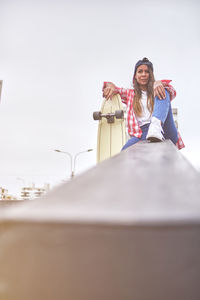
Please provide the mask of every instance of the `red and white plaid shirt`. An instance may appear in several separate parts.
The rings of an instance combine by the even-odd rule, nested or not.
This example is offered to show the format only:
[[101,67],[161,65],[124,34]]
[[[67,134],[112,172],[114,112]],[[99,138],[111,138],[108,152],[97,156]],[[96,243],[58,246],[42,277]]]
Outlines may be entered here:
[[[120,94],[123,103],[127,105],[127,122],[128,132],[130,136],[134,136],[140,138],[141,138],[142,132],[142,131],[138,123],[134,112],[133,107],[134,93],[135,95],[134,89],[127,89],[116,87],[116,92]],[[165,85],[165,87],[168,91],[170,95],[170,100],[172,101],[176,96],[176,92],[174,88],[170,85],[171,80],[162,80],[162,81]],[[178,140],[176,146],[180,149],[184,148],[185,146],[179,132],[178,133]],[[104,87],[105,87],[107,82],[104,82]]]

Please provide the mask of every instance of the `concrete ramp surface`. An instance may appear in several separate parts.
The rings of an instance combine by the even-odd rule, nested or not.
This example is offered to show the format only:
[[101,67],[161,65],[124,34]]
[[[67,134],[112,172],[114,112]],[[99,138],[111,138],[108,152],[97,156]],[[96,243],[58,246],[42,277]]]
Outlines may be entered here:
[[198,300],[200,296],[199,280],[200,276],[200,180],[199,175],[171,142],[151,143],[145,141],[139,143],[79,176],[72,181],[62,185],[40,199],[22,204],[16,207],[1,210],[0,217],[0,299],[39,300],[53,299],[82,300],[187,300]]

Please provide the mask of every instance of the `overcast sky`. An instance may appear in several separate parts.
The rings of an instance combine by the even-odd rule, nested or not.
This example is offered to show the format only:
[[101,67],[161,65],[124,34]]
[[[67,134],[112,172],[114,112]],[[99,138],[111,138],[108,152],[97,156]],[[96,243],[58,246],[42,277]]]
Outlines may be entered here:
[[140,58],[147,57],[153,62],[156,79],[172,79],[178,95],[172,105],[178,108],[178,116],[179,130],[186,146],[181,152],[190,160],[195,167],[200,168],[199,112],[200,108],[200,98],[198,94],[200,62],[199,58],[200,46],[200,23],[199,19],[200,5],[198,0],[150,1],[146,0],[134,1],[111,1],[51,0],[0,0],[0,35],[1,39],[0,56],[0,77],[3,81],[0,110],[0,135],[1,139],[0,156],[0,185],[9,189],[10,193],[16,193],[25,182],[26,186],[34,181],[39,187],[48,182],[53,186],[70,177],[70,161],[67,155],[54,152],[56,148],[73,154],[93,147],[93,152],[81,154],[77,159],[76,174],[82,172],[96,164],[96,146],[97,124],[92,117],[93,111],[99,110],[102,100],[101,92],[103,81],[111,81],[120,86],[130,89],[134,65]]

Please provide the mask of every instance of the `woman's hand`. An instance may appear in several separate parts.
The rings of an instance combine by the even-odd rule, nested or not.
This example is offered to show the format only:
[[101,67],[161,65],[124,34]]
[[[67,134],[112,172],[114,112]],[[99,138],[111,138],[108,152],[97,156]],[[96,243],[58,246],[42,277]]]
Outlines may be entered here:
[[167,97],[166,96],[166,95],[164,86],[162,82],[163,81],[157,80],[159,81],[155,81],[154,84],[154,97],[156,97],[156,96],[161,100]]
[[107,100],[113,96],[117,93],[116,90],[116,86],[111,82],[106,82],[106,84],[105,82],[102,90],[103,92],[103,97],[107,98],[105,99]]

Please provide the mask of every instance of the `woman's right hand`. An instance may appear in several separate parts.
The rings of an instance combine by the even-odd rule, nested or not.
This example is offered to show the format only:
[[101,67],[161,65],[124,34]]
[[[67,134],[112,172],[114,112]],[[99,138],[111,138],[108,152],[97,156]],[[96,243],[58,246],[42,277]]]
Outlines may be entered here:
[[116,86],[111,82],[104,82],[103,89],[102,88],[103,93],[103,97],[107,98],[106,99],[107,101],[110,97],[111,98],[117,93],[116,88]]

